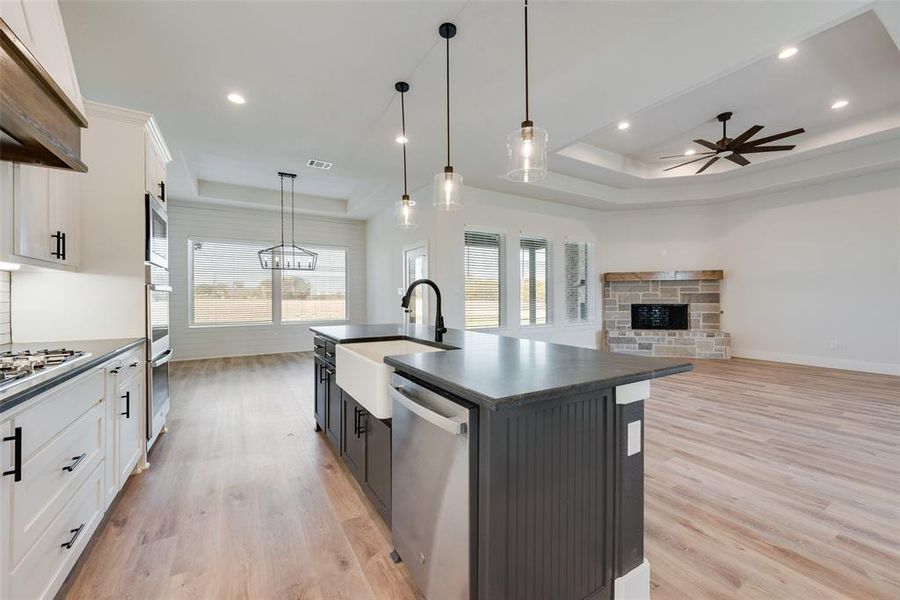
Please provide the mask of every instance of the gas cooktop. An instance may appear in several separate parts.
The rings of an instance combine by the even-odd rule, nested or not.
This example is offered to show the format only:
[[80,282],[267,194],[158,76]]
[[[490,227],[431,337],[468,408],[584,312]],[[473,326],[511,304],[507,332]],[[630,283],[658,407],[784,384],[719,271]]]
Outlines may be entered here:
[[84,351],[61,348],[59,349],[29,350],[14,352],[0,352],[0,390],[4,390],[15,383],[25,380],[38,377],[65,363],[88,355]]

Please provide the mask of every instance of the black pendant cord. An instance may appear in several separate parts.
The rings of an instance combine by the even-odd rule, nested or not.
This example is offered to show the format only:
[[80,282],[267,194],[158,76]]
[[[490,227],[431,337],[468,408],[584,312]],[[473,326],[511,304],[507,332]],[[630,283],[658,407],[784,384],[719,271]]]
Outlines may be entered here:
[[284,245],[284,198],[283,200],[284,192],[284,186],[283,184],[284,180],[284,176],[280,176],[281,188],[281,242],[282,248]]
[[450,39],[449,36],[446,40],[446,105],[447,109],[446,114],[447,142],[447,166],[451,167],[450,148],[450,55]]
[[407,155],[406,148],[408,141],[406,137],[405,122],[405,93],[401,91],[401,116],[402,136],[404,141],[402,145],[403,169],[404,198],[408,197],[407,182]]
[[529,87],[529,68],[528,45],[528,0],[524,0],[524,38],[525,43],[524,47],[525,65],[525,121],[530,122]]
[[291,226],[292,257],[296,260],[295,251],[295,225],[294,227],[295,220],[294,197],[294,190],[295,180],[293,177],[291,180],[291,206],[292,228]]

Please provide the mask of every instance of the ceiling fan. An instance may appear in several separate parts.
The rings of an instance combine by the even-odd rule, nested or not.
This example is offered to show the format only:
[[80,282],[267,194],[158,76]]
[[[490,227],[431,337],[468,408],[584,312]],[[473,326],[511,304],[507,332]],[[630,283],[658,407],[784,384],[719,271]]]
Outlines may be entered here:
[[[783,145],[763,146],[763,144],[804,133],[805,129],[801,128],[754,140],[749,139],[763,129],[763,125],[754,125],[737,137],[732,139],[727,137],[726,128],[727,121],[732,117],[732,112],[723,112],[717,116],[718,121],[722,123],[723,134],[721,139],[714,143],[703,139],[692,140],[710,151],[698,153],[698,157],[683,163],[663,169],[667,171],[703,160],[708,160],[695,174],[701,174],[714,163],[720,159],[726,159],[741,166],[745,166],[751,163],[742,155],[752,153],[782,151],[788,151],[793,149],[796,145]],[[672,155],[660,159],[682,158],[686,155]]]

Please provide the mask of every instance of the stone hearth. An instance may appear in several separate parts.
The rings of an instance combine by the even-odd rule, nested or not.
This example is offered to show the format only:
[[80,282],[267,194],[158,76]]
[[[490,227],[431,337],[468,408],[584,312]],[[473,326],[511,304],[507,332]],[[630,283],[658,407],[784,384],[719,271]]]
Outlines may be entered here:
[[[692,272],[609,273],[604,276],[603,313],[604,327],[602,341],[604,348],[612,351],[649,356],[675,356],[724,359],[730,357],[730,334],[720,330],[720,287],[721,271],[690,271]],[[684,330],[634,330],[631,325],[631,307],[632,303],[675,304],[688,304],[689,329]],[[710,279],[685,279],[684,277],[710,277]]]

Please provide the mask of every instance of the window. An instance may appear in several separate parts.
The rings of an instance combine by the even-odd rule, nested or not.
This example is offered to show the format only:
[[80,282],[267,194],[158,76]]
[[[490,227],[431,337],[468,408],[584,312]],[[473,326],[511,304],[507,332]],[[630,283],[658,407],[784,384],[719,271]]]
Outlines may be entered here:
[[260,324],[277,322],[342,321],[348,319],[347,290],[347,250],[342,248],[304,246],[318,254],[316,271],[283,271],[264,269],[260,266],[257,252],[271,246],[270,242],[228,241],[189,239],[190,283],[190,325],[197,326]]
[[347,320],[347,278],[346,249],[337,248],[303,246],[318,254],[316,271],[282,271],[281,296],[281,321],[322,321]]
[[592,247],[589,243],[571,242],[566,241],[564,255],[565,267],[565,283],[566,317],[567,324],[592,321],[591,311],[592,291],[591,285],[592,255]]
[[192,325],[219,325],[243,323],[272,323],[272,273],[261,268],[256,253],[272,244],[267,243],[223,241],[190,240],[191,303]]
[[520,265],[520,303],[521,325],[544,325],[548,323],[549,301],[548,302],[549,263],[548,258],[549,242],[546,238],[522,236],[519,243]]
[[465,284],[465,327],[469,329],[501,327],[504,320],[505,282],[505,236],[501,234],[466,230],[465,235],[465,254],[464,258]]
[[[420,279],[427,278],[427,249],[424,245],[404,250],[404,291],[413,282]],[[428,323],[428,306],[425,286],[418,286],[413,292],[408,313],[409,323]]]

